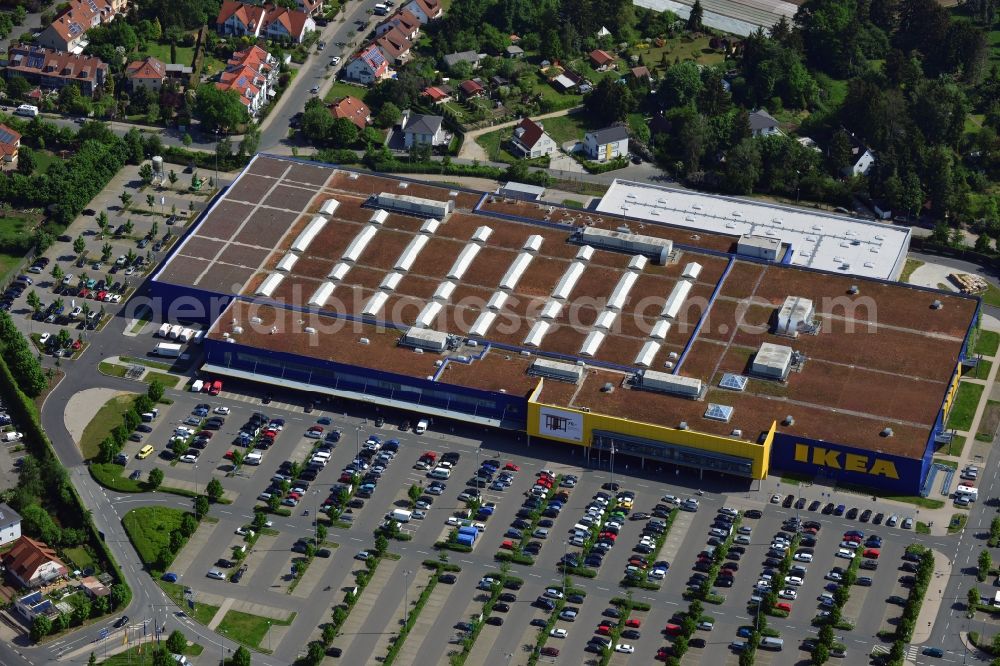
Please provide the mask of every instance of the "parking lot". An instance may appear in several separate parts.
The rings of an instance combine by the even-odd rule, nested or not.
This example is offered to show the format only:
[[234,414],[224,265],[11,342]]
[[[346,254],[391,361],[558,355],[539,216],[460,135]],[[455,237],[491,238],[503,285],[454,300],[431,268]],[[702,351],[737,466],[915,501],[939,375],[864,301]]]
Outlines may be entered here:
[[[378,428],[374,408],[324,402],[305,412],[314,396],[269,393],[257,386],[228,381],[219,396],[185,392],[161,412],[142,442],[129,442],[127,470],[139,470],[142,479],[155,466],[163,470],[169,484],[200,488],[219,477],[234,503],[218,510],[220,521],[199,532],[174,564],[181,579],[209,600],[234,599],[268,604],[276,613],[297,611],[296,621],[278,639],[300,646],[315,637],[360,564],[353,556],[373,543],[372,533],[392,510],[403,506],[411,485],[429,486],[428,470],[414,466],[425,452],[460,454],[440,494],[423,494],[431,500],[423,519],[413,519],[400,527],[412,540],[389,545],[402,559],[383,563],[365,594],[378,603],[360,604],[333,645],[349,654],[379,654],[386,635],[396,631],[403,602],[403,587],[414,584],[413,571],[426,578],[419,562],[438,557],[433,545],[454,530],[447,520],[467,508],[457,497],[485,460],[517,466],[506,489],[482,488],[482,501],[496,505],[471,553],[448,552],[449,561],[463,568],[453,585],[440,584],[434,594],[435,614],[420,620],[427,630],[409,635],[404,652],[408,663],[443,663],[461,632],[455,626],[479,614],[485,597],[475,586],[483,574],[501,570],[494,559],[540,471],[579,477],[574,488],[558,488],[569,495],[543,537],[527,537],[524,543],[537,542],[538,552],[533,566],[510,565],[510,572],[525,582],[507,603],[502,625],[485,625],[472,649],[469,664],[525,663],[540,629],[530,622],[547,618],[549,613],[531,604],[550,587],[563,588],[558,561],[580,549],[569,544],[570,533],[596,495],[611,480],[610,470],[584,466],[563,447],[503,440],[490,433],[451,433],[452,425],[433,425],[422,435],[398,429],[404,419],[416,424],[418,415],[389,413]],[[752,528],[730,587],[716,587],[724,602],[704,605],[715,626],[695,633],[706,644],[688,651],[684,662],[737,663],[738,655],[730,647],[752,616],[748,608],[773,538],[790,517],[820,523],[811,563],[797,563],[807,569],[787,619],[769,618],[785,641],[783,653],[758,651],[758,663],[787,663],[808,658],[801,642],[817,634],[811,622],[822,609],[819,598],[831,580],[824,579],[834,566],[846,567],[850,561],[836,557],[843,533],[854,529],[883,536],[878,569],[858,572],[873,579],[871,587],[853,586],[843,614],[857,628],[837,633],[850,658],[869,653],[878,629],[889,629],[900,608],[885,601],[904,592],[900,558],[913,532],[821,513],[772,503],[768,494],[744,492],[696,494],[696,487],[665,483],[616,470],[615,483],[635,496],[631,512],[651,513],[666,493],[701,500],[697,513],[679,512],[660,554],[648,553],[649,562],[663,559],[671,564],[660,591],[633,588],[633,600],[651,604],[651,611],[632,615],[641,622],[633,637],[620,640],[635,647],[634,655],[615,654],[611,663],[647,662],[671,642],[662,632],[675,613],[689,607],[682,595],[719,507],[761,511],[761,518],[742,518],[742,525]],[[614,598],[625,596],[619,582],[647,521],[625,519],[593,579],[571,576],[569,584],[587,592],[573,621],[558,620],[554,628],[566,630],[566,638],[550,637],[545,645],[559,649],[558,663],[586,663],[597,656],[584,651]],[[315,558],[298,586],[290,593],[296,542],[315,536],[314,517],[371,435],[398,442],[398,451],[382,470],[369,497],[357,498],[347,512],[353,522],[350,529],[331,528],[327,537],[329,558]],[[209,579],[206,574],[245,540],[235,531],[251,521],[254,509],[266,506],[261,497],[286,461],[306,462],[332,428],[341,432],[326,464],[318,467],[287,516],[270,516],[275,530],[259,537],[246,560],[247,569],[238,583]],[[199,404],[229,407],[224,424],[205,444],[196,463],[175,462],[161,455],[171,434]],[[234,476],[226,453],[235,447],[239,431],[256,411],[285,422],[258,466],[243,465]],[[148,442],[156,452],[141,461],[134,456]],[[305,436],[310,427],[324,429],[315,438]]]

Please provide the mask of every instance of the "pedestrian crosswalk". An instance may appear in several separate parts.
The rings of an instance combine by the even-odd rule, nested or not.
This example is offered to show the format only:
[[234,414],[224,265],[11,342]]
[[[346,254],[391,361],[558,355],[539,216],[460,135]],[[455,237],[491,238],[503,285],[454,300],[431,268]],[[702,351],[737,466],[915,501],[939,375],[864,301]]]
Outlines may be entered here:
[[295,404],[273,401],[263,406],[260,397],[238,393],[223,391],[218,395],[225,400],[240,402],[259,405],[262,408],[278,409],[288,411],[301,411],[303,406]]
[[912,661],[916,659],[919,653],[919,646],[911,644],[907,647],[906,654],[906,661]]

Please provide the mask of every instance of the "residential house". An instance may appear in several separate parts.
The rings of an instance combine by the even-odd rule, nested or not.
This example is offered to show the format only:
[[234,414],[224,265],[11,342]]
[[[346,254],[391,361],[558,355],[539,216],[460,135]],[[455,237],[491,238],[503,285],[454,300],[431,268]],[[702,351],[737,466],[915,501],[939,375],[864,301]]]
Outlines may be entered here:
[[768,136],[781,134],[778,121],[768,113],[766,109],[759,109],[749,114],[749,124],[753,136]]
[[95,577],[93,576],[89,576],[82,578],[80,582],[83,587],[86,594],[92,599],[110,595],[110,588]]
[[617,125],[586,133],[584,139],[584,152],[591,161],[603,162],[628,155],[628,134],[625,126]]
[[613,67],[615,61],[615,57],[600,49],[596,49],[589,54],[590,61],[596,70],[603,71]]
[[[0,123],[0,168],[6,168],[16,166],[20,144],[21,136],[18,132]],[[0,504],[0,545],[11,542],[20,536],[20,517],[4,504]],[[8,512],[17,517],[16,526],[6,527]]]
[[410,57],[410,51],[412,43],[403,32],[395,28],[376,38],[375,43],[387,61],[397,65],[403,65]]
[[60,52],[31,45],[16,44],[11,46],[8,53],[8,65],[5,71],[6,76],[20,75],[30,82],[43,88],[58,89],[71,84],[77,85],[83,96],[90,97],[104,84],[108,77],[108,66],[96,57]]
[[652,79],[652,76],[649,70],[646,66],[639,66],[631,68],[630,73],[633,78],[639,80],[643,80],[649,83]]
[[507,58],[515,59],[516,58],[522,58],[524,55],[524,51],[521,47],[512,44],[505,49],[505,54]]
[[450,86],[443,84],[435,86],[429,86],[422,91],[422,94],[430,99],[433,104],[440,104],[452,100],[451,94],[452,92]]
[[324,4],[323,0],[296,0],[297,9],[302,12],[312,17],[322,13],[324,9]]
[[347,79],[364,84],[370,84],[389,76],[388,62],[377,44],[371,44],[357,54],[347,65],[344,71]]
[[470,79],[465,81],[460,84],[459,88],[464,98],[469,99],[482,96],[485,94],[485,90],[479,82]]
[[67,574],[68,570],[66,566],[57,556],[54,550],[45,544],[34,540],[26,536],[22,536],[9,551],[2,555],[3,563],[9,573],[24,587],[39,587]]
[[276,59],[263,49],[256,45],[235,53],[230,59],[215,86],[220,90],[232,90],[238,93],[242,103],[246,106],[251,117],[256,117],[274,94],[274,87],[277,80],[278,68]]
[[425,24],[433,20],[440,18],[443,14],[442,6],[440,0],[412,0],[400,9],[410,11],[418,20],[421,24]]
[[316,30],[315,20],[305,12],[266,4],[262,6],[253,5],[235,0],[225,0],[216,19],[216,26],[219,33],[225,35],[233,35],[254,37],[299,43],[303,41],[307,33]]
[[848,177],[855,176],[867,175],[870,171],[875,162],[875,155],[867,146],[852,133],[848,133],[851,146],[851,164],[842,170],[843,175]]
[[166,80],[167,76],[165,64],[154,56],[149,56],[144,59],[129,63],[125,71],[125,77],[132,91],[142,88],[152,91],[158,92]]
[[544,130],[542,124],[523,117],[521,122],[515,127],[511,145],[524,157],[531,159],[555,153],[557,149],[556,143]]
[[412,41],[416,40],[420,33],[421,24],[418,18],[411,12],[407,10],[401,10],[384,20],[376,26],[375,31],[376,38],[395,28],[405,35]]
[[336,118],[345,118],[349,120],[358,127],[359,130],[364,130],[371,121],[370,110],[368,106],[358,98],[351,96],[346,96],[329,107],[331,114]]
[[447,144],[450,138],[443,128],[443,116],[434,116],[414,113],[407,109],[402,115],[401,128],[404,138],[404,145],[407,149],[420,144],[435,146]]
[[465,51],[461,52],[447,54],[443,56],[445,68],[450,69],[460,63],[465,62],[469,63],[473,69],[478,69],[481,60],[486,54],[479,54],[473,51]]
[[109,22],[120,12],[126,8],[125,1],[97,0],[70,0],[68,7],[39,34],[35,43],[42,47],[69,53],[81,53],[87,44],[85,36],[88,30],[96,26]]
[[15,608],[29,624],[33,623],[35,618],[39,616],[46,616],[52,618],[59,614],[56,608],[50,599],[45,598],[41,592],[37,590],[15,600]]
[[[5,503],[0,503],[0,546],[17,541],[21,536],[21,516]],[[14,145],[13,159],[16,160],[21,135],[3,125],[0,125],[0,151],[4,151],[4,161],[7,157],[6,146]]]

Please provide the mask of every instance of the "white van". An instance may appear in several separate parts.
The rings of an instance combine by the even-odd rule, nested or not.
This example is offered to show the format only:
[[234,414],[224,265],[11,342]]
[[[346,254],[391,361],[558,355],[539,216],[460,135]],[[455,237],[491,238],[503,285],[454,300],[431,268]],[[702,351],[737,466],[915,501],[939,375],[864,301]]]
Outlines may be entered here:
[[194,380],[190,388],[190,392],[201,392],[203,388],[204,384],[203,380]]
[[262,459],[262,455],[259,451],[255,450],[246,455],[243,461],[244,464],[254,466],[260,465]]
[[761,639],[760,646],[761,648],[775,651],[781,651],[783,648],[783,639],[771,637],[765,637]]
[[37,106],[27,104],[23,104],[18,106],[14,113],[17,115],[34,118],[39,115],[39,110]]
[[171,327],[170,323],[163,323],[159,328],[157,335],[160,337],[166,337]]
[[414,428],[414,434],[422,434],[428,429],[429,423],[427,419],[420,419]]

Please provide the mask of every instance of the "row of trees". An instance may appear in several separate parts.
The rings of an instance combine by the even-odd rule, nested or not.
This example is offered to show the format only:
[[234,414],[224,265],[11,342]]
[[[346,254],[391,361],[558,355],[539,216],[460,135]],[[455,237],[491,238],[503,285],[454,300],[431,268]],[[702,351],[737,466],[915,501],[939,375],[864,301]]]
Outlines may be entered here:
[[26,394],[32,397],[36,397],[47,387],[48,383],[35,352],[31,349],[27,340],[16,327],[12,319],[8,313],[4,312],[0,314],[0,351],[19,386]]

